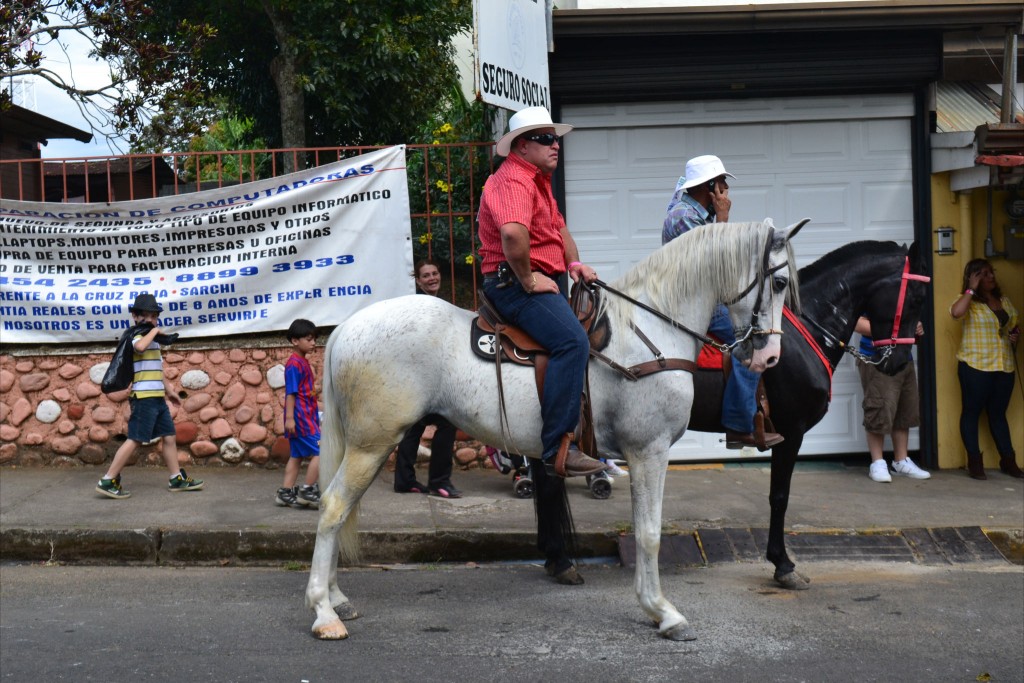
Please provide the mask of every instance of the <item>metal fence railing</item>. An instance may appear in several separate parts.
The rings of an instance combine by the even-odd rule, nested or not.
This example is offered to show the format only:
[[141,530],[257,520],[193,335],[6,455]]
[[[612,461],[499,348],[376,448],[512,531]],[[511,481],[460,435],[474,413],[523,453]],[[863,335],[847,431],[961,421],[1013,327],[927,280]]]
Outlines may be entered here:
[[[172,195],[178,195],[280,176],[298,169],[319,166],[375,150],[379,146],[348,146],[340,147],[191,152],[55,159],[0,159],[0,197],[25,201],[96,203],[133,200]],[[493,142],[408,144],[406,156],[414,259],[433,259],[447,276],[441,293],[453,303],[466,308],[476,307],[479,270],[475,255],[475,217],[482,184],[495,167]]]

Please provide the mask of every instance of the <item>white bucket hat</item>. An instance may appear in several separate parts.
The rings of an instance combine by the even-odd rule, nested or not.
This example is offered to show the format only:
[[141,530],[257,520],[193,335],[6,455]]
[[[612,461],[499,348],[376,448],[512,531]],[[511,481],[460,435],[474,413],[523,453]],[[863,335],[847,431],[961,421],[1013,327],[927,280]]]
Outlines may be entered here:
[[509,119],[509,132],[499,139],[496,145],[496,151],[499,156],[509,156],[512,141],[521,134],[533,130],[554,127],[556,135],[562,136],[574,129],[572,125],[552,122],[551,115],[545,107],[537,106],[521,109]]
[[735,179],[734,175],[726,171],[722,162],[716,155],[702,155],[689,160],[685,167],[685,176],[680,179],[682,188],[686,189],[696,186],[724,175]]

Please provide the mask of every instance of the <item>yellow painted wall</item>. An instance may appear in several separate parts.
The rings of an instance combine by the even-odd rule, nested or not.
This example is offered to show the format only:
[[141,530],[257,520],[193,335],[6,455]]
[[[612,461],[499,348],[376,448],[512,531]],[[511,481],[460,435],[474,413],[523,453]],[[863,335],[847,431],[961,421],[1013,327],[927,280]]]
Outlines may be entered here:
[[[987,190],[979,189],[963,194],[950,192],[949,173],[932,175],[932,211],[933,229],[946,225],[955,228],[954,241],[955,255],[933,254],[933,273],[935,330],[933,334],[936,362],[936,392],[938,464],[943,469],[964,467],[966,462],[966,453],[959,432],[959,421],[961,402],[956,355],[961,335],[961,323],[950,316],[949,307],[961,292],[964,265],[973,258],[984,258],[984,244],[987,228]],[[995,257],[989,259],[996,271],[996,277],[1004,295],[1008,296],[1017,310],[1024,314],[1024,262]],[[1021,378],[1018,370],[1012,399],[1007,414],[1018,465],[1024,464],[1024,399],[1021,388]],[[1007,221],[1004,206],[1009,194],[1005,192],[993,192],[993,240],[996,251],[1004,248],[1004,225]],[[986,468],[998,467],[998,454],[988,429],[987,418],[983,413],[979,426],[980,440]],[[1024,366],[1024,340],[1017,345],[1016,360],[1018,369]]]

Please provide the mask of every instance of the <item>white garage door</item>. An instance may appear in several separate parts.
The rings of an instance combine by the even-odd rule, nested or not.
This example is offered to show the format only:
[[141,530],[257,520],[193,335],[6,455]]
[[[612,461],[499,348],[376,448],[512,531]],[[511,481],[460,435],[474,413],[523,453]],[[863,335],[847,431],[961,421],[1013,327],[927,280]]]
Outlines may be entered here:
[[[909,243],[913,240],[911,133],[913,101],[909,94],[812,98],[564,106],[561,119],[577,127],[564,143],[567,221],[585,260],[596,267],[603,280],[611,281],[660,245],[660,235],[668,202],[687,159],[702,154],[717,154],[737,179],[730,182],[731,220],[744,221],[770,217],[781,227],[808,216],[812,219],[794,243],[801,267],[841,245],[856,240],[892,240]],[[834,376],[833,399],[828,415],[806,437],[801,453],[806,454],[866,452],[861,410],[861,392],[854,364],[846,358]],[[739,456],[737,451],[726,451],[718,435],[689,432],[672,449],[673,460],[722,459]],[[917,430],[911,433],[911,449],[918,446]]]

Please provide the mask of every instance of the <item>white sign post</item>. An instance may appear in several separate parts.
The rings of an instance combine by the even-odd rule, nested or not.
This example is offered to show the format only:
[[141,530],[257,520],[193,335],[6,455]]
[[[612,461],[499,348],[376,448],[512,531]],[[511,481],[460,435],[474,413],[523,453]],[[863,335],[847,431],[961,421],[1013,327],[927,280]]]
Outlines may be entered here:
[[546,0],[474,0],[474,15],[476,35],[476,94],[486,103],[514,111],[530,106],[543,106],[550,109],[546,7]]

